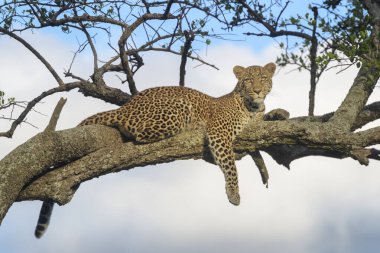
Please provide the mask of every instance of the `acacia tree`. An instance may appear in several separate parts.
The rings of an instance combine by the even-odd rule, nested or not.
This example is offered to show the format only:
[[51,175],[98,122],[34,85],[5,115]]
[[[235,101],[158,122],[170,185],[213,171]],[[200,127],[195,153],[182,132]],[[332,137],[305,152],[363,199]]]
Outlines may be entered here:
[[[361,56],[368,50],[365,46],[368,42],[371,29],[370,17],[360,1],[356,0],[350,2],[342,1],[326,1],[322,4],[312,3],[308,5],[308,10],[303,13],[291,11],[292,6],[291,1],[255,1],[239,0],[235,1],[206,1],[198,5],[201,10],[219,21],[227,31],[242,27],[246,30],[243,34],[247,36],[266,37],[275,38],[283,52],[277,59],[277,64],[281,66],[294,65],[296,69],[310,72],[310,83],[308,116],[314,116],[315,100],[315,95],[318,82],[325,71],[331,68],[338,67],[346,69],[354,65],[360,66]],[[222,9],[224,15],[219,15]],[[290,12],[289,16],[284,14]]]
[[[11,138],[16,128],[39,101],[54,93],[79,88],[80,93],[119,105],[123,104],[139,91],[133,75],[144,65],[143,51],[158,51],[179,55],[179,85],[184,85],[186,59],[190,58],[212,67],[216,67],[202,60],[196,53],[194,45],[210,44],[209,36],[219,36],[210,32],[214,23],[231,26],[254,22],[265,26],[270,33],[283,32],[288,24],[272,23],[257,15],[260,1],[216,1],[211,5],[207,1],[39,1],[10,1],[0,6],[2,18],[0,22],[0,33],[10,37],[23,45],[40,60],[55,79],[57,85],[29,102],[15,120],[9,130],[0,134],[0,136]],[[150,164],[164,163],[179,159],[203,159],[208,162],[213,162],[204,142],[203,129],[190,129],[174,137],[154,143],[139,145],[129,142],[125,143],[117,129],[94,125],[55,132],[55,126],[64,103],[63,99],[57,106],[49,124],[45,130],[18,147],[0,161],[0,222],[4,218],[10,206],[16,201],[33,200],[48,200],[63,204],[68,203],[81,183],[104,174]],[[343,1],[326,1],[322,7],[332,15],[337,8],[360,9],[365,16],[362,36],[366,41],[359,41],[347,34],[349,39],[362,45],[360,53],[354,51],[355,61],[360,61],[360,69],[345,99],[336,111],[325,115],[276,120],[270,112],[266,117],[266,121],[252,122],[235,141],[234,148],[238,159],[249,154],[257,158],[258,150],[266,151],[280,164],[289,167],[290,162],[303,157],[317,155],[337,158],[350,157],[366,165],[370,159],[380,160],[379,151],[369,146],[380,143],[380,130],[377,126],[364,131],[354,132],[360,127],[379,118],[379,102],[365,105],[378,80],[380,73],[380,5],[379,1],[361,0],[347,3]],[[80,76],[69,67],[62,75],[31,45],[21,36],[26,30],[56,28],[69,35],[81,35],[83,39],[75,56],[89,46],[93,56],[93,71],[89,77]],[[334,55],[352,57],[349,50],[343,50],[348,38],[339,36],[346,26],[354,30],[360,19],[356,18],[351,23],[344,20],[325,24],[325,32],[335,35],[341,45],[333,44]],[[94,39],[101,34],[108,36],[106,42],[116,55],[105,60],[99,53]],[[105,74],[115,72],[119,74],[121,83],[127,83],[131,92],[127,93],[107,85]],[[14,99],[2,100],[5,94],[1,93],[1,109],[23,104]],[[265,163],[260,159],[256,159],[264,184],[267,180]],[[280,20],[288,3],[285,3],[274,20]],[[248,16],[237,20],[236,16],[246,12]],[[311,48],[314,44],[306,44],[300,46]],[[33,150],[33,156],[22,155]],[[299,21],[289,22],[296,27]],[[316,24],[311,22],[312,31]],[[310,66],[313,61],[310,53]]]

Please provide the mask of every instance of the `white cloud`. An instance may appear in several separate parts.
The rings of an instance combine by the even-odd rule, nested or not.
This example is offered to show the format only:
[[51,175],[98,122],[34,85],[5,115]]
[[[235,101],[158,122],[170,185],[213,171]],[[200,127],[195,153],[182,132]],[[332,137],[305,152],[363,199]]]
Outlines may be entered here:
[[[280,252],[357,252],[369,245],[365,252],[372,252],[380,246],[375,235],[379,234],[380,203],[376,201],[380,190],[378,182],[380,172],[374,163],[367,167],[363,167],[349,159],[341,160],[314,157],[295,161],[290,172],[274,163],[269,157],[265,156],[271,177],[269,190],[263,186],[254,163],[248,157],[238,162],[242,202],[240,207],[230,206],[225,195],[223,177],[219,168],[201,161],[178,161],[173,163],[141,168],[106,176],[87,182],[81,186],[71,203],[63,207],[55,207],[50,228],[41,240],[34,240],[33,231],[39,210],[39,203],[17,203],[9,211],[0,230],[0,252],[7,252],[117,252]],[[187,85],[217,97],[232,90],[236,82],[231,69],[236,64],[244,66],[262,64],[274,61],[277,51],[270,46],[258,56],[247,47],[226,44],[209,47],[206,59],[220,67],[219,72],[205,66],[187,69]],[[308,75],[282,70],[274,77],[274,90],[267,102],[268,109],[279,107],[289,110],[292,116],[304,115],[307,109]],[[51,79],[41,66],[29,63],[30,58],[20,61],[25,52],[15,51],[6,57],[9,67],[13,61],[20,70],[30,71],[28,75],[13,75],[11,71],[4,72],[4,79],[13,86],[0,86],[18,97],[29,100],[48,87],[52,87]],[[155,53],[147,59],[145,68],[136,77],[140,88],[162,85],[175,85],[178,81],[178,58]],[[318,89],[317,112],[322,113],[334,110],[343,98],[356,73],[349,72],[336,76],[332,71],[323,78]],[[59,123],[61,129],[75,126],[81,119],[98,111],[107,110],[113,106],[86,98],[75,92],[64,94],[68,99]],[[0,158],[14,147],[39,131],[25,125],[17,130],[13,140],[1,139]],[[64,50],[53,50],[57,45],[68,50],[68,46],[52,38],[43,38],[54,42],[52,48],[46,49],[46,53],[53,51],[59,69],[67,63],[68,58]],[[61,94],[47,99],[38,109],[49,114]],[[29,119],[43,129],[48,119],[32,113]],[[0,47],[1,56],[7,51]],[[378,93],[370,99],[378,100]]]

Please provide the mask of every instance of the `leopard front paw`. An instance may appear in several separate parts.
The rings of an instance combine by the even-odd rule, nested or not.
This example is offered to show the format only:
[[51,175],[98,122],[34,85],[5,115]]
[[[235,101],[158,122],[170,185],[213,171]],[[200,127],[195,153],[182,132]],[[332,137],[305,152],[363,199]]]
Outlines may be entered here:
[[283,109],[279,108],[277,109],[275,109],[269,112],[264,115],[264,120],[269,121],[285,120],[289,119],[290,114],[289,113],[289,112]]

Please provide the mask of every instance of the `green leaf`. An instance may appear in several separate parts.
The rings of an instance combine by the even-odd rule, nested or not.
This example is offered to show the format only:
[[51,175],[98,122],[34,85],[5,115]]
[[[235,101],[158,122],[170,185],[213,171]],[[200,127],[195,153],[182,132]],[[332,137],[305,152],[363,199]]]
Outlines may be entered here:
[[299,19],[297,19],[293,17],[291,17],[290,20],[291,24],[293,24],[294,25],[299,23]]

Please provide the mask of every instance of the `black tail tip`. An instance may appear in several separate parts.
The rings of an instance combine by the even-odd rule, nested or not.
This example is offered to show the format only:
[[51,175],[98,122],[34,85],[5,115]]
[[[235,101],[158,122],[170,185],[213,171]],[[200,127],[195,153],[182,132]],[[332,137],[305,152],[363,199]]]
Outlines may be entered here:
[[35,230],[34,234],[37,239],[41,238],[43,235],[45,231],[45,228],[42,226],[38,225]]

